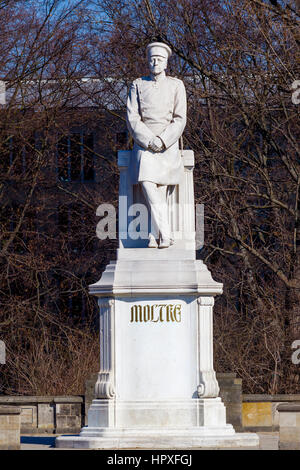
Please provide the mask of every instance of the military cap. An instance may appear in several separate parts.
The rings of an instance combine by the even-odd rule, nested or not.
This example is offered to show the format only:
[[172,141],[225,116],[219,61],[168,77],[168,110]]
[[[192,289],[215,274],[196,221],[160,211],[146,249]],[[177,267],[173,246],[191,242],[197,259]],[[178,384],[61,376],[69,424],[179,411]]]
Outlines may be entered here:
[[171,48],[168,45],[161,42],[153,42],[148,45],[146,50],[147,52],[147,56],[150,57],[153,55],[157,55],[163,57],[167,59],[171,56],[172,52]]

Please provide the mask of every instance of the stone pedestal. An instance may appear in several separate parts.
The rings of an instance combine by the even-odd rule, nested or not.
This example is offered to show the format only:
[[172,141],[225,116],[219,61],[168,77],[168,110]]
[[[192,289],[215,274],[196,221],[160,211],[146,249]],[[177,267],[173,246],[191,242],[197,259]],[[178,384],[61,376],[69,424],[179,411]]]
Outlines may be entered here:
[[[226,424],[226,410],[219,395],[219,388],[213,365],[213,313],[214,297],[222,292],[222,284],[215,282],[204,263],[195,259],[195,228],[192,179],[193,153],[189,150],[184,156],[185,176],[180,186],[174,190],[178,197],[170,200],[171,225],[176,244],[166,249],[144,248],[146,240],[127,240],[128,228],[120,216],[120,248],[117,253],[117,260],[108,265],[99,282],[90,287],[90,293],[99,297],[100,323],[100,369],[95,388],[96,394],[88,413],[88,426],[83,428],[79,437],[61,437],[56,440],[56,447],[97,448],[101,449],[134,448],[182,448],[252,446],[258,446],[258,437],[254,434],[236,434],[231,424]],[[128,152],[120,156],[121,175],[120,196],[129,195],[133,203],[137,202],[133,196],[139,193],[130,186],[126,170],[128,163]],[[173,202],[177,200],[187,211],[184,217],[178,206],[172,211]]]
[[96,394],[88,413],[88,426],[83,428],[79,437],[61,437],[56,440],[57,447],[116,448],[181,448],[233,446],[258,446],[258,437],[254,434],[236,434],[232,426],[226,423],[226,409],[218,396],[219,390],[213,365],[213,314],[214,296],[222,291],[222,284],[215,282],[203,262],[192,258],[189,252],[177,252],[177,259],[173,259],[174,247],[167,250],[133,249],[119,249],[117,261],[109,264],[99,283],[91,286],[91,292],[99,297],[100,321],[100,370],[96,386]]

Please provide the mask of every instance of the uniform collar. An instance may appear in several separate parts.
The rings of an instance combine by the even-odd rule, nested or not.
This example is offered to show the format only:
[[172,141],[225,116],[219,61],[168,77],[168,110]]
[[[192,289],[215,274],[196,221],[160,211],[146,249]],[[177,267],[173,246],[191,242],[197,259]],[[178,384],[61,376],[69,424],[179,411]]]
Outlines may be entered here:
[[166,78],[166,74],[165,71],[160,74],[156,76],[151,74],[150,77],[151,81],[152,81],[157,83],[162,81]]

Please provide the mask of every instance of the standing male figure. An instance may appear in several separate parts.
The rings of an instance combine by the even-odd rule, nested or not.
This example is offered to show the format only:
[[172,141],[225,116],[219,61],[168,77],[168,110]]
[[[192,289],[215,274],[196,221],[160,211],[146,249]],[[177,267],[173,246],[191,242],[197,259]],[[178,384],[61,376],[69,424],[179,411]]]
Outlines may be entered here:
[[155,42],[147,45],[147,55],[150,72],[150,76],[138,78],[131,84],[127,104],[127,122],[128,128],[134,140],[134,144],[130,166],[131,180],[133,184],[141,184],[147,201],[150,207],[152,221],[148,247],[156,248],[159,240],[159,248],[168,248],[173,242],[168,220],[167,197],[168,185],[178,185],[183,175],[183,166],[179,149],[178,141],[182,134],[186,124],[186,94],[184,85],[181,80],[166,75],[165,71],[167,67],[168,59],[172,53],[169,46],[160,42]]

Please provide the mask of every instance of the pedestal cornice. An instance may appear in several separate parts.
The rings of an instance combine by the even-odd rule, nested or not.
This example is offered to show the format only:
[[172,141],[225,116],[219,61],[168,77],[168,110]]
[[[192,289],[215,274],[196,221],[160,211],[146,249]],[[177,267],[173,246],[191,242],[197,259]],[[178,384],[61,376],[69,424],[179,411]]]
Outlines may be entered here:
[[[124,258],[118,259],[110,263],[106,268],[98,282],[89,286],[89,292],[98,297],[116,296],[155,295],[171,295],[175,294],[182,295],[200,295],[213,296],[221,294],[223,289],[223,284],[214,281],[209,270],[201,260],[189,259],[163,258],[164,254],[153,254],[151,259],[138,259],[134,249],[129,249],[125,251],[132,251],[133,258],[132,260]],[[161,255],[161,259],[157,258]]]

